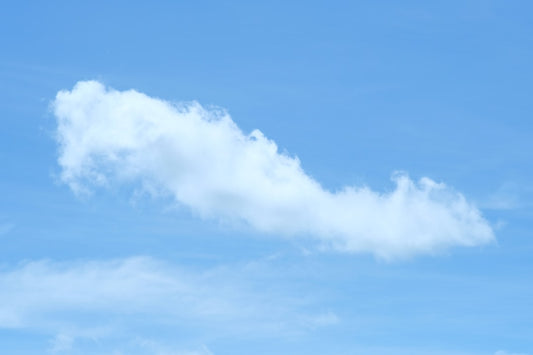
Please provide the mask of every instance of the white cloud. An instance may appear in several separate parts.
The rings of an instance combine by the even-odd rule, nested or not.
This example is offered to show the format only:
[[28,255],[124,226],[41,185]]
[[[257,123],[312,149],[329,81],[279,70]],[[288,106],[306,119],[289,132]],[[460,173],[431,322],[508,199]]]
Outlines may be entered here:
[[71,350],[74,342],[74,340],[71,336],[60,333],[55,336],[51,341],[51,346],[49,350],[51,353],[55,353],[64,352]]
[[530,200],[531,202],[533,195],[533,189],[530,184],[513,181],[506,181],[499,186],[496,190],[485,199],[480,202],[480,204],[483,208],[499,210],[509,210],[525,208],[531,206]]
[[248,316],[247,311],[253,312],[255,307],[246,307],[253,295],[239,290],[237,284],[224,287],[225,273],[212,270],[201,273],[188,273],[181,269],[147,257],[135,257],[125,259],[106,261],[89,261],[73,263],[60,263],[48,261],[37,261],[26,263],[13,270],[0,272],[0,327],[8,327],[17,328],[30,326],[56,312],[63,314],[70,318],[69,312],[95,314],[95,312],[126,314],[130,313],[156,315],[166,315],[174,319],[197,319],[224,320]]
[[261,278],[261,265],[256,264],[250,271],[248,265],[232,266],[193,271],[147,257],[133,257],[108,261],[87,261],[69,262],[35,261],[23,263],[16,267],[0,270],[0,328],[9,328],[24,331],[40,332],[52,336],[48,349],[52,353],[70,352],[72,348],[90,347],[94,343],[108,344],[111,349],[115,343],[120,350],[141,347],[148,353],[169,354],[187,354],[180,346],[195,350],[189,354],[210,354],[202,342],[189,345],[185,339],[183,344],[164,344],[155,339],[138,341],[137,334],[153,334],[153,328],[174,334],[186,331],[189,335],[194,334],[197,339],[215,335],[229,337],[238,336],[264,337],[296,334],[335,324],[339,320],[336,314],[330,312],[323,314],[312,309],[314,303],[308,298],[302,300],[282,287],[278,290],[275,285],[265,285],[256,281]]
[[259,231],[286,236],[302,236],[314,238],[326,247],[348,252],[370,252],[382,258],[402,257],[420,253],[432,253],[451,246],[472,246],[487,243],[494,239],[492,230],[479,211],[460,194],[440,183],[424,178],[416,182],[401,174],[394,175],[396,187],[393,191],[384,193],[375,192],[366,187],[348,186],[336,192],[328,191],[303,171],[298,159],[279,152],[275,142],[266,138],[258,129],[245,135],[225,111],[205,109],[197,103],[172,104],[132,90],[121,92],[106,88],[97,81],[78,82],[72,91],[60,91],[52,105],[57,121],[57,138],[60,148],[59,163],[62,169],[61,179],[78,193],[89,190],[91,186],[105,186],[117,183],[136,183],[151,192],[167,194],[203,217],[244,222]]

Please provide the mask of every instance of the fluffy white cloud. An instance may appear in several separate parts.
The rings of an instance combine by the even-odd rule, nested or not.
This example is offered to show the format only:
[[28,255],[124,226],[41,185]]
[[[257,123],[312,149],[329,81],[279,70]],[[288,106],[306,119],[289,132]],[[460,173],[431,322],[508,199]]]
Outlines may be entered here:
[[394,175],[396,189],[386,193],[375,192],[366,187],[348,186],[336,192],[328,191],[303,171],[298,159],[279,152],[278,147],[258,130],[245,135],[225,111],[205,109],[197,103],[172,104],[132,90],[122,92],[107,88],[97,81],[78,82],[71,91],[60,91],[53,103],[53,111],[57,119],[57,138],[60,148],[59,163],[62,169],[61,179],[77,192],[85,191],[92,186],[126,182],[135,183],[152,192],[168,194],[203,217],[243,222],[262,232],[290,236],[313,237],[324,246],[347,252],[370,252],[382,258],[402,257],[420,253],[430,253],[452,246],[475,246],[494,240],[492,229],[476,208],[459,193],[426,177],[416,182],[401,174]]

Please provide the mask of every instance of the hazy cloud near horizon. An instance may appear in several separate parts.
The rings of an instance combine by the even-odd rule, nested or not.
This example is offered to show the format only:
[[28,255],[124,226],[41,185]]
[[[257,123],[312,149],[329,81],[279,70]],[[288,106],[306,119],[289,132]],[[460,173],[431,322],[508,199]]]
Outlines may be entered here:
[[299,159],[280,152],[275,142],[257,130],[244,134],[224,110],[209,110],[194,102],[177,104],[150,97],[134,90],[116,91],[96,81],[80,81],[70,90],[59,91],[51,106],[57,121],[57,139],[62,181],[78,194],[96,187],[127,183],[155,194],[169,195],[202,217],[245,223],[259,232],[288,237],[308,237],[318,241],[321,246],[344,252],[369,252],[381,258],[390,259],[425,253],[434,253],[449,247],[482,245],[494,240],[492,228],[475,206],[465,199],[461,193],[425,177],[413,182],[406,174],[394,174],[395,190],[388,192],[376,192],[365,186],[347,186],[337,191],[329,191],[303,171]]
[[[257,279],[269,272],[269,265],[261,261],[240,265],[228,265],[197,270],[148,257],[131,257],[111,260],[81,260],[65,262],[46,260],[31,261],[0,270],[0,329],[25,329],[53,336],[50,342],[50,351],[67,351],[78,343],[83,344],[85,340],[109,344],[118,338],[135,338],[137,333],[145,327],[159,327],[163,329],[186,329],[189,335],[197,331],[199,338],[213,334],[263,336],[297,334],[337,324],[339,320],[335,313],[309,309],[315,304],[311,297],[301,297],[274,286],[265,291],[262,285],[253,286],[249,279]],[[143,341],[143,346],[155,347],[155,343]],[[154,350],[147,353],[159,353]]]

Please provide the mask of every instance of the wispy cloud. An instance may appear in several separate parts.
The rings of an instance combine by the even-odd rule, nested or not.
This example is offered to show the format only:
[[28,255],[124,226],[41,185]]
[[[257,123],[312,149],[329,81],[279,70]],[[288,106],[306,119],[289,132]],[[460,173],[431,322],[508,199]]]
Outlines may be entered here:
[[504,210],[510,210],[531,207],[531,202],[533,194],[533,188],[527,183],[522,183],[511,181],[507,181],[502,184],[491,194],[485,199],[481,201],[480,205],[487,209]]
[[496,352],[495,351],[494,355],[529,355],[525,353],[521,353],[509,352],[502,350],[500,350]]
[[15,226],[15,225],[11,223],[0,223],[0,236],[9,233]]
[[167,346],[151,339],[137,338],[134,343],[137,347],[141,348],[151,354],[160,355],[213,355],[213,351],[212,353],[207,346],[203,345],[193,350],[178,350],[174,348],[170,348]]
[[[146,334],[142,329],[149,327],[176,332],[187,330],[188,334],[197,334],[198,337],[244,335],[254,337],[285,336],[311,331],[316,328],[333,325],[339,321],[337,315],[331,312],[322,313],[309,309],[310,299],[300,301],[285,290],[275,291],[272,285],[266,290],[264,286],[250,281],[258,279],[260,272],[257,265],[249,272],[247,265],[220,267],[194,271],[146,257],[134,257],[120,260],[67,262],[37,261],[24,263],[16,267],[0,271],[0,328],[36,331],[53,336],[48,347],[50,352],[63,352],[87,341],[111,342],[119,336],[122,345],[130,343],[137,333]],[[154,340],[142,342],[143,346],[155,348],[158,343]],[[181,353],[167,351],[165,345],[157,346],[160,354]],[[205,354],[205,349],[194,352]]]
[[50,341],[50,345],[49,352],[54,353],[58,353],[68,351],[72,349],[74,341],[74,338],[71,336],[60,333],[59,333]]
[[479,211],[459,193],[441,183],[424,178],[415,183],[405,174],[394,174],[395,190],[383,194],[363,186],[347,186],[336,192],[328,191],[303,171],[297,158],[279,152],[276,144],[257,130],[245,135],[226,112],[219,110],[208,110],[196,103],[172,104],[132,90],[121,92],[106,88],[97,81],[78,82],[71,91],[60,91],[52,105],[57,121],[57,136],[60,152],[61,179],[79,193],[96,186],[136,182],[144,189],[159,194],[168,194],[203,217],[244,222],[259,231],[287,236],[313,237],[326,247],[347,252],[369,252],[383,258],[401,257],[421,253],[432,253],[451,246],[472,246],[487,243],[494,239],[492,230]]

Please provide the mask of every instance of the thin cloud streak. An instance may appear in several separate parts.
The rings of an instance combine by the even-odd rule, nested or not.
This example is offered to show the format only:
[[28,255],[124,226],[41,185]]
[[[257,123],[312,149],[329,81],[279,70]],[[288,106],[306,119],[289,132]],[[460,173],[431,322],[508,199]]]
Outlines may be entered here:
[[[285,289],[277,290],[275,286],[252,285],[261,273],[257,266],[252,272],[247,271],[246,265],[228,266],[194,271],[149,257],[131,257],[126,259],[59,262],[47,260],[27,262],[0,272],[0,328],[36,332],[51,336],[49,347],[50,352],[62,352],[91,340],[96,340],[100,343],[119,344],[125,345],[147,326],[179,333],[185,328],[189,334],[196,334],[201,338],[216,335],[263,337],[297,335],[339,323],[339,317],[330,311],[324,313],[309,309],[314,303],[308,298],[304,300]],[[143,341],[144,346],[156,343]]]

